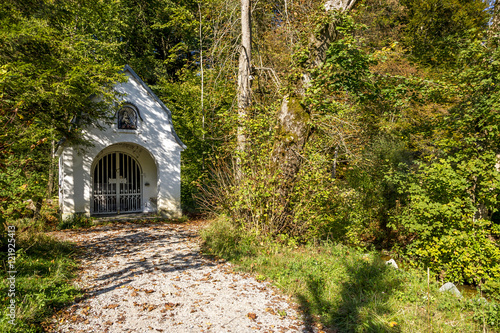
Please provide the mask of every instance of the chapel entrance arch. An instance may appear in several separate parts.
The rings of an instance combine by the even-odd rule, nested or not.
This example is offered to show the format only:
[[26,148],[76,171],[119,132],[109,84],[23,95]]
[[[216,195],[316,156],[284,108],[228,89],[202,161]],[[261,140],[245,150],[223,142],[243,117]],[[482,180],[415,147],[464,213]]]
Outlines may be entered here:
[[143,211],[142,203],[143,189],[143,181],[141,165],[134,157],[124,152],[113,151],[99,158],[94,164],[92,172],[92,188],[91,211],[92,215],[115,214],[130,213]]

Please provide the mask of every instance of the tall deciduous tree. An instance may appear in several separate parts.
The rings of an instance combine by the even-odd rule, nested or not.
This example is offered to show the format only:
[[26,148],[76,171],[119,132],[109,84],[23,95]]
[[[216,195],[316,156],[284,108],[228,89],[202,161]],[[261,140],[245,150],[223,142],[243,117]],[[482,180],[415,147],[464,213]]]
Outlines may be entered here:
[[[307,142],[310,131],[310,116],[308,110],[301,103],[301,99],[305,98],[305,91],[310,87],[311,75],[311,70],[322,65],[327,55],[327,52],[331,44],[338,36],[335,26],[336,22],[331,20],[323,21],[319,20],[317,30],[308,37],[308,44],[302,52],[309,55],[308,64],[304,69],[300,86],[303,88],[298,91],[301,96],[287,96],[283,99],[278,117],[279,122],[281,139],[277,144],[275,151],[275,159],[282,169],[283,173],[283,181],[279,191],[284,201],[283,207],[287,207],[294,180],[299,171],[302,160],[301,153]],[[335,11],[340,12],[346,12],[353,8],[357,0],[330,0],[324,3],[324,9],[326,13]]]
[[[58,141],[64,137],[75,142],[79,140],[79,131],[72,119],[79,118],[82,124],[94,122],[95,120],[109,115],[109,104],[114,95],[112,87],[123,77],[119,73],[120,67],[108,61],[103,57],[103,53],[112,48],[106,40],[99,40],[75,27],[82,14],[73,1],[25,3],[14,1],[7,1],[0,4],[0,121],[3,133],[0,137],[0,218],[15,218],[23,209],[27,200],[31,200],[36,203],[46,196],[48,177],[47,166],[51,164],[52,141]],[[91,98],[91,96],[103,96],[99,102]]]
[[238,82],[238,116],[239,120],[237,138],[237,149],[240,154],[245,151],[246,138],[245,133],[245,128],[244,124],[248,114],[248,110],[251,104],[251,53],[252,49],[251,18],[251,0],[241,0],[241,45],[239,61]]
[[490,9],[492,12],[492,16],[489,29],[488,30],[488,37],[491,45],[493,38],[497,38],[499,37],[500,29],[500,2],[497,0],[493,0],[490,4]]

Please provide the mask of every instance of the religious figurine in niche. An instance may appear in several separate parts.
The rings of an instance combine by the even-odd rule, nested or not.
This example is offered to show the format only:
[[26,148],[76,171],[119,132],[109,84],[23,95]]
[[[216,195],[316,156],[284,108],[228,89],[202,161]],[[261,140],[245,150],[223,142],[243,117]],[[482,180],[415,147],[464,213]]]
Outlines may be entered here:
[[132,108],[126,107],[119,111],[118,118],[118,128],[121,129],[137,129],[137,114]]

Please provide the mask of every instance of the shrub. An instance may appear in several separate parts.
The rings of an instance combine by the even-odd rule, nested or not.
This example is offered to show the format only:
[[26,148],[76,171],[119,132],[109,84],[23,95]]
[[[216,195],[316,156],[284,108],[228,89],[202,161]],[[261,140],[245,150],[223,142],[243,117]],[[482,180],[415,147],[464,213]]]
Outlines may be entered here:
[[248,159],[243,168],[242,175],[238,177],[234,162],[228,161],[219,161],[213,166],[212,171],[213,182],[204,184],[201,188],[202,196],[200,202],[209,212],[226,215],[233,227],[241,229],[264,237],[285,234],[295,237],[304,242],[314,238],[332,237],[339,238],[342,234],[342,214],[335,216],[334,211],[342,209],[343,198],[338,183],[332,180],[328,170],[328,160],[313,150],[303,152],[306,158],[303,162],[300,170],[291,184],[291,188],[287,196],[282,195],[283,182],[282,171],[266,154],[271,152],[269,148],[260,146],[260,154]]
[[[492,172],[480,174],[470,165],[477,165],[479,161],[467,161],[467,163],[453,163],[449,160],[442,159],[429,164],[421,163],[419,170],[397,180],[407,196],[407,203],[400,208],[394,208],[391,225],[402,237],[401,248],[404,253],[414,258],[420,266],[429,267],[444,279],[462,283],[480,284],[500,278],[500,250],[495,238],[495,229],[488,219],[487,208],[493,206],[487,202],[494,199],[480,200],[489,192],[494,196],[498,176]],[[393,174],[394,179],[399,177]]]
[[222,215],[212,222],[209,227],[201,231],[201,236],[204,241],[203,247],[210,253],[222,257],[230,259],[238,257],[242,255],[250,255],[253,251],[253,243],[255,239],[250,235],[240,228],[235,227],[234,225],[228,217]]

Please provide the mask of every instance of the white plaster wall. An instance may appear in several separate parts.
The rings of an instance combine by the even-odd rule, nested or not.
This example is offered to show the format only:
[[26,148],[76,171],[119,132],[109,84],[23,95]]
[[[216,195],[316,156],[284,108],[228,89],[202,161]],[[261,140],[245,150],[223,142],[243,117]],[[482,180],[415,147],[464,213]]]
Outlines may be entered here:
[[[91,177],[93,163],[105,154],[113,150],[126,152],[135,157],[140,164],[143,171],[143,184],[149,181],[150,187],[143,186],[143,206],[145,212],[160,211],[177,218],[181,215],[180,202],[180,154],[183,149],[173,133],[171,120],[167,112],[130,73],[126,72],[129,77],[128,81],[117,86],[116,90],[127,95],[122,98],[123,102],[129,102],[139,110],[138,130],[119,130],[115,121],[111,124],[101,123],[105,127],[104,131],[96,127],[86,128],[83,133],[84,138],[94,143],[92,147],[76,148],[69,146],[63,147],[60,155],[61,161],[60,198],[61,210],[64,218],[77,213],[89,214],[92,188]],[[157,197],[157,208],[152,204]]]

